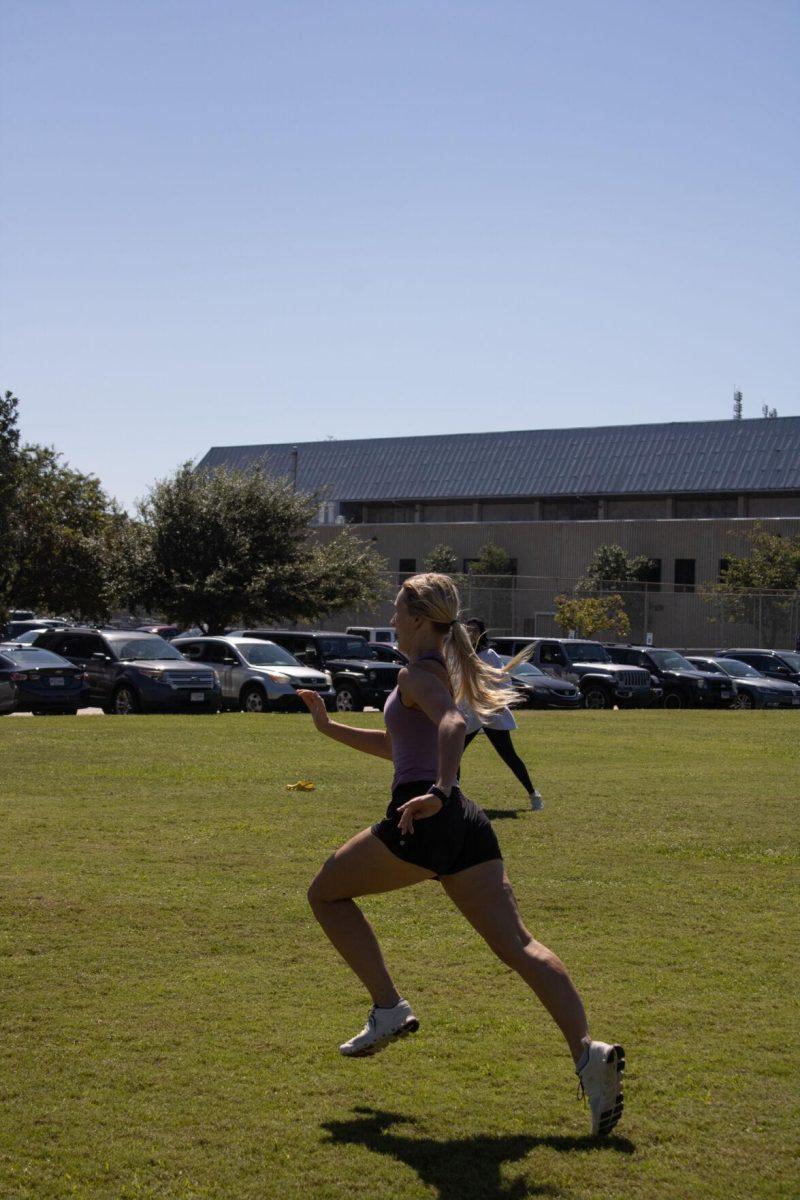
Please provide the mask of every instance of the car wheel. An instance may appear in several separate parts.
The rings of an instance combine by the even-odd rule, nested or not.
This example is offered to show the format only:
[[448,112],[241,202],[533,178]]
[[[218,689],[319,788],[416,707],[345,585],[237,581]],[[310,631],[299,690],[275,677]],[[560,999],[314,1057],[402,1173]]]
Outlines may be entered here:
[[672,691],[665,694],[663,701],[663,707],[666,709],[680,709],[685,708],[683,696],[678,692]]
[[259,685],[249,685],[242,689],[240,697],[240,706],[242,711],[250,713],[262,713],[267,711],[267,699],[264,691]]
[[138,712],[140,707],[138,697],[132,687],[128,685],[122,685],[117,688],[112,697],[111,715],[131,715]]
[[740,692],[738,699],[737,708],[745,710],[749,710],[757,707],[754,697],[745,692]]
[[596,710],[605,709],[610,707],[610,698],[607,690],[599,686],[589,686],[584,693],[585,708]]
[[339,684],[336,689],[336,711],[343,712],[363,711],[363,703],[359,693],[356,688],[349,684]]

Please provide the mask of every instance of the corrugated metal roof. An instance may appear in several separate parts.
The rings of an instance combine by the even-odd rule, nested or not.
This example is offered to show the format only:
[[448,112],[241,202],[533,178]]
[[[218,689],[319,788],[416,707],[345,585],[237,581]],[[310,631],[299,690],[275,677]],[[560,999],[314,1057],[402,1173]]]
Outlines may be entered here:
[[[303,491],[326,490],[331,499],[360,501],[577,496],[734,492],[800,491],[800,417],[570,429],[458,434],[297,443],[297,485]],[[277,475],[291,475],[293,444],[212,447],[200,462],[199,468],[248,468],[256,464]]]

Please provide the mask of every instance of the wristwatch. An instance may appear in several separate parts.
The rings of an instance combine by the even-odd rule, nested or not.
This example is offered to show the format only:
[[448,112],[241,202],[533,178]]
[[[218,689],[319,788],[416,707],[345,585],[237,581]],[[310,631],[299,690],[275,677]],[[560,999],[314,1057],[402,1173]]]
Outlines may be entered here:
[[429,793],[437,797],[442,801],[443,805],[447,803],[450,797],[440,788],[435,784],[430,786]]

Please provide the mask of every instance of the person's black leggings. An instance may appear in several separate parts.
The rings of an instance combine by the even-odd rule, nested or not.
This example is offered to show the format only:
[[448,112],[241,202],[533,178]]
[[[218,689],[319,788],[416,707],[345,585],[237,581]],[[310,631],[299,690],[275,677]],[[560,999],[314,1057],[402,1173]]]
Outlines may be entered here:
[[[529,794],[533,789],[533,784],[523,761],[517,753],[513,745],[510,730],[496,730],[484,726],[482,730],[499,756],[512,772]],[[482,731],[478,730],[467,735],[465,739],[464,750],[477,735]]]

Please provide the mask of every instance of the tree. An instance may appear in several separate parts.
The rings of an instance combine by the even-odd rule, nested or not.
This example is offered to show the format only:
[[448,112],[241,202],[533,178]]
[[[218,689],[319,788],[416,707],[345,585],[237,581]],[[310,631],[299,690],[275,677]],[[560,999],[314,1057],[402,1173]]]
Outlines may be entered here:
[[478,616],[490,627],[504,629],[513,627],[513,599],[514,570],[512,561],[506,551],[490,541],[481,547],[477,558],[470,563],[463,587],[465,603],[471,615]]
[[127,518],[107,495],[96,478],[69,467],[54,448],[26,444],[18,456],[15,501],[10,518],[9,542],[13,562],[8,590],[18,605],[56,613],[67,613],[96,621],[107,617],[114,598],[117,553]]
[[746,534],[751,553],[743,556],[729,556],[721,572],[721,582],[703,587],[701,594],[707,602],[717,605],[721,616],[730,622],[744,622],[758,629],[759,635],[774,645],[789,631],[784,629],[791,606],[800,600],[800,535],[788,536],[772,533],[759,525]]
[[123,590],[129,605],[146,605],[182,625],[197,624],[209,633],[219,633],[232,624],[316,618],[327,612],[374,604],[383,594],[386,563],[347,529],[326,545],[314,540],[309,526],[319,499],[294,490],[287,480],[271,478],[258,469],[247,472],[221,470],[199,472],[186,462],[169,478],[156,483],[138,509],[138,519],[127,536],[127,562]]
[[458,572],[458,558],[454,550],[446,544],[440,544],[432,548],[424,562],[424,571],[441,573],[453,576]]
[[602,633],[614,634],[626,640],[630,634],[630,621],[625,609],[622,596],[617,593],[603,596],[556,596],[555,601],[556,608],[555,621],[566,635],[574,630],[580,638],[593,638]]
[[0,625],[4,622],[11,594],[11,586],[14,570],[14,562],[12,554],[12,515],[15,507],[18,484],[19,442],[19,432],[17,422],[18,400],[11,391],[6,391],[0,398]]
[[494,586],[508,586],[508,581],[513,574],[513,564],[507,552],[500,547],[490,542],[481,547],[478,557],[469,564],[469,574],[475,576],[490,577],[503,582],[499,582]]
[[586,569],[585,574],[576,586],[576,592],[587,594],[601,592],[611,585],[618,587],[620,583],[645,582],[653,566],[652,560],[644,556],[630,556],[617,544],[605,544],[598,547]]

